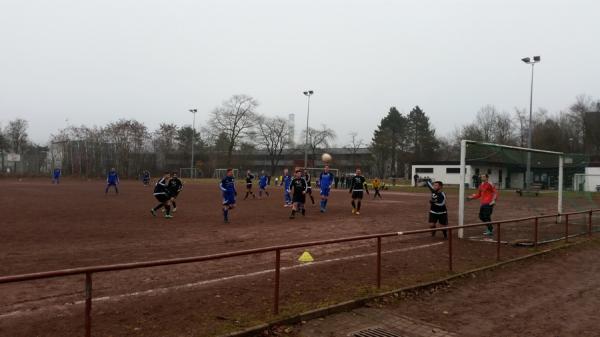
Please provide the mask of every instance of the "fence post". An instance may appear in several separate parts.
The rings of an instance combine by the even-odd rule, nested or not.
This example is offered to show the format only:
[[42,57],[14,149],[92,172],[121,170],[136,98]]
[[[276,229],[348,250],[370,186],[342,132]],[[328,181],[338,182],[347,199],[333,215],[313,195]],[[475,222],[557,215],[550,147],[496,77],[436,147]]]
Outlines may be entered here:
[[540,218],[536,217],[534,223],[534,247],[537,247],[539,238],[539,234],[538,230],[539,224],[539,219]]
[[500,261],[500,253],[501,235],[501,223],[498,223],[497,225],[498,229],[497,234],[497,261]]
[[453,240],[452,229],[448,229],[448,246],[449,252],[448,250],[449,260],[449,271],[452,272],[453,272]]
[[588,224],[588,236],[591,237],[592,235],[592,221],[593,213],[590,209],[589,213]]
[[567,215],[569,214],[565,215],[565,242],[568,242],[569,230],[568,232],[569,219],[569,215]]
[[85,275],[85,337],[91,337],[91,321],[92,299],[92,274],[88,272]]
[[377,289],[380,289],[381,287],[381,237],[377,237]]
[[281,253],[280,249],[276,249],[275,270],[275,275],[274,296],[274,306],[273,311],[275,315],[279,315],[279,301],[280,279],[280,257]]

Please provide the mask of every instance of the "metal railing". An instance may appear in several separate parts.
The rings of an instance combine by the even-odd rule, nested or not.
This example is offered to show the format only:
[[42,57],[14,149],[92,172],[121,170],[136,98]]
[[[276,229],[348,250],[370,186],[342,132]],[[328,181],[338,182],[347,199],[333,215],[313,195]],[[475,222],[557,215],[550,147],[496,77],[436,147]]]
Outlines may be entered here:
[[600,208],[592,210],[557,214],[535,216],[522,218],[503,220],[486,223],[477,223],[460,226],[452,226],[397,232],[393,232],[333,239],[267,247],[209,255],[192,257],[129,263],[76,268],[0,277],[0,284],[12,283],[54,278],[58,278],[76,275],[85,275],[85,313],[84,324],[86,337],[91,337],[92,319],[91,315],[92,309],[92,275],[96,273],[145,268],[219,260],[236,257],[275,252],[275,272],[273,312],[276,316],[279,312],[280,292],[281,251],[286,250],[349,242],[371,240],[375,239],[377,248],[376,261],[376,286],[380,290],[382,277],[381,270],[381,260],[382,252],[381,247],[383,238],[390,237],[414,235],[444,230],[448,230],[448,270],[453,273],[453,231],[462,229],[492,225],[496,226],[496,259],[500,261],[501,245],[501,225],[509,223],[516,223],[534,220],[534,232],[533,245],[537,246],[539,242],[539,219],[556,218],[557,224],[561,218],[565,216],[565,235],[564,240],[568,242],[569,238],[569,217],[575,215],[588,214],[587,233],[588,237],[592,235],[592,219],[594,213],[600,212]]

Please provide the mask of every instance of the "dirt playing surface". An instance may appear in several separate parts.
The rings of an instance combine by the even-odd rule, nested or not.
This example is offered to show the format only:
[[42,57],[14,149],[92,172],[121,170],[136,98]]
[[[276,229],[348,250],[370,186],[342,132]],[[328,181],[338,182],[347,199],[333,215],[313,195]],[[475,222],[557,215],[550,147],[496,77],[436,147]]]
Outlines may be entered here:
[[[120,185],[120,195],[104,195],[103,182],[66,180],[59,185],[52,185],[46,180],[25,180],[20,182],[4,180],[5,190],[0,199],[5,208],[5,216],[0,227],[0,276],[85,266],[193,256],[276,245],[368,234],[427,228],[428,193],[383,192],[384,200],[364,200],[360,217],[350,214],[349,196],[346,190],[333,191],[326,214],[318,213],[318,205],[308,205],[307,217],[288,220],[289,209],[283,207],[283,194],[280,188],[271,187],[272,195],[264,200],[243,200],[243,188],[239,185],[238,208],[232,211],[230,224],[223,224],[220,208],[221,197],[216,182],[188,183],[180,196],[174,220],[151,216],[149,209],[156,204],[149,187],[127,180]],[[245,327],[274,318],[271,313],[273,293],[273,253],[202,263],[96,274],[94,280],[93,332],[98,336],[178,336],[213,335]],[[374,240],[309,248],[317,262],[311,265],[299,265],[296,260],[303,249],[283,251],[282,259],[281,310],[284,315],[373,293],[375,272]],[[17,336],[62,336],[81,335],[83,322],[83,277],[75,277],[0,285],[0,335]],[[385,239],[383,243],[383,290],[435,278],[447,272],[447,241],[423,235]],[[499,201],[493,218],[497,220],[555,212],[556,199],[551,197],[521,198],[507,194]],[[496,245],[484,242],[455,240],[455,271],[461,271],[495,261]],[[506,258],[527,254],[528,248],[502,247],[502,256]],[[589,198],[574,202],[572,209],[596,208],[599,200]],[[448,192],[451,224],[456,224],[456,194]],[[467,203],[467,222],[476,222],[478,204]],[[550,222],[542,226],[542,233],[562,233],[561,227]],[[532,227],[514,226],[512,232],[528,235]],[[579,226],[575,218],[573,232],[584,227],[584,219]],[[481,237],[482,228],[467,234]],[[507,225],[502,231],[511,232]]]

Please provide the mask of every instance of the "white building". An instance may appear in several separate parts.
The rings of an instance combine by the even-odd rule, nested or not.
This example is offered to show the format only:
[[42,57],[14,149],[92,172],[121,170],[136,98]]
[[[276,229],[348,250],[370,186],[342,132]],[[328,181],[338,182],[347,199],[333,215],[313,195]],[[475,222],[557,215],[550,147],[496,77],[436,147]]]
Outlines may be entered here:
[[[488,174],[490,180],[496,187],[501,189],[512,188],[522,188],[524,181],[524,172],[509,172],[508,167],[501,165],[487,163],[489,164],[478,164],[466,165],[465,183],[467,183],[468,188],[475,188],[477,185],[476,177],[482,174]],[[415,175],[418,175],[420,179],[429,178],[434,181],[438,180],[443,182],[446,185],[460,185],[460,164],[457,162],[433,162],[431,163],[416,163],[412,165],[412,186],[415,186]]]
[[600,192],[600,167],[585,167],[585,174],[575,174],[573,181],[574,185],[573,188],[575,191],[596,192]]

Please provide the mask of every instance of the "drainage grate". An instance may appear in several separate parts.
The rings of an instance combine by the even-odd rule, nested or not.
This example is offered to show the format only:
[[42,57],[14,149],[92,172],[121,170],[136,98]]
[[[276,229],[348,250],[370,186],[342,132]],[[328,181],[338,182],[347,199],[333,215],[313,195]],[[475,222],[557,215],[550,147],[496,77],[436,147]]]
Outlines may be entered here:
[[393,332],[380,328],[371,328],[367,329],[352,333],[351,337],[406,337],[397,334]]

